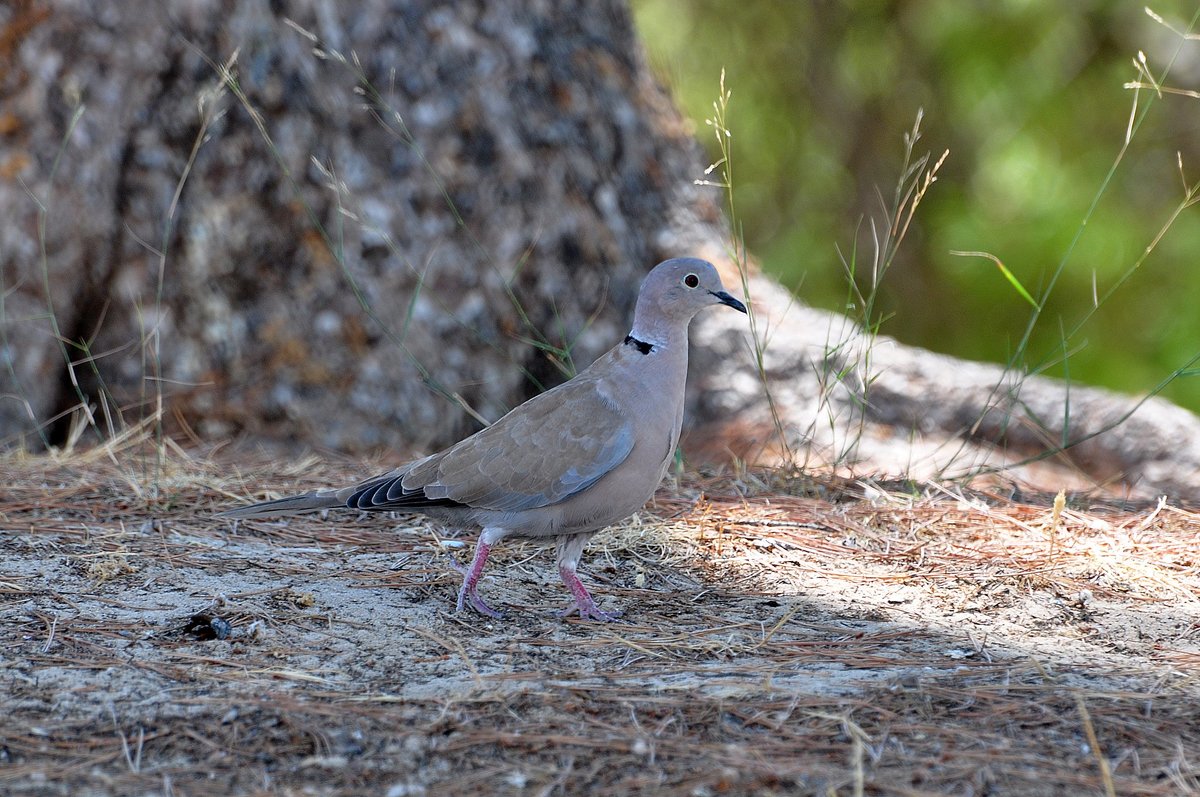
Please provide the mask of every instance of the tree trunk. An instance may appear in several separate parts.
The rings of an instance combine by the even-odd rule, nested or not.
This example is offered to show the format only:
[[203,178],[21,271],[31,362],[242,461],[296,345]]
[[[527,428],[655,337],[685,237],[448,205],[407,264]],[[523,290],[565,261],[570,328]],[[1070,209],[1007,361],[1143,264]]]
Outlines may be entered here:
[[[6,22],[19,39],[4,83],[8,172],[0,203],[16,221],[0,245],[7,296],[3,325],[15,360],[0,408],[7,437],[42,425],[50,442],[62,442],[65,426],[47,422],[87,399],[98,407],[99,426],[119,408],[127,421],[148,412],[160,391],[176,414],[208,437],[239,432],[282,435],[336,448],[440,445],[478,426],[463,406],[490,420],[587,362],[624,333],[641,274],[658,260],[690,248],[682,234],[717,235],[719,217],[711,202],[693,197],[698,148],[643,62],[626,10],[619,2],[540,5],[527,3],[130,2],[26,4]],[[71,360],[98,358],[69,372],[55,339],[64,338]],[[221,65],[235,55],[236,91],[222,79]],[[45,259],[39,257],[39,202],[45,209]]]

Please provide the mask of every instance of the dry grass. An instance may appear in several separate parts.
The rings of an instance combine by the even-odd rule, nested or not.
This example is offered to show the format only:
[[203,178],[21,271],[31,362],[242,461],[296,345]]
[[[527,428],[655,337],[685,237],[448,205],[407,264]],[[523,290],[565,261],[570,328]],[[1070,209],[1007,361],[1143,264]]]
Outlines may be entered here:
[[[234,526],[211,515],[240,498],[353,480],[373,465],[287,460],[285,467],[233,454],[149,453],[132,445],[116,455],[3,459],[0,671],[8,717],[0,726],[0,792],[7,794],[438,794],[621,795],[1090,794],[1171,795],[1200,793],[1200,515],[1168,504],[1133,507],[1075,496],[1057,513],[1052,492],[1015,501],[994,492],[939,486],[791,481],[763,473],[690,477],[629,523],[595,538],[584,572],[605,606],[622,605],[626,622],[603,626],[554,618],[564,599],[544,549],[519,543],[499,550],[482,593],[513,612],[503,623],[450,614],[457,577],[445,560],[455,543],[408,519],[346,515]],[[232,625],[227,639],[207,638],[191,621],[202,612]]]

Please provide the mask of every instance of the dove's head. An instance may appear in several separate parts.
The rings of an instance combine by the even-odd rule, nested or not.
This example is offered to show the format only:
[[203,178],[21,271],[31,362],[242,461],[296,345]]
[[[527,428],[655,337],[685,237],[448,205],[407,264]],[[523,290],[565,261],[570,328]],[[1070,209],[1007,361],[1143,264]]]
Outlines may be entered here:
[[723,304],[745,313],[747,307],[725,290],[716,268],[709,262],[695,258],[676,258],[659,263],[647,276],[641,286],[636,307],[632,336],[640,340],[663,343],[681,333],[685,333],[689,322],[700,310],[713,305]]

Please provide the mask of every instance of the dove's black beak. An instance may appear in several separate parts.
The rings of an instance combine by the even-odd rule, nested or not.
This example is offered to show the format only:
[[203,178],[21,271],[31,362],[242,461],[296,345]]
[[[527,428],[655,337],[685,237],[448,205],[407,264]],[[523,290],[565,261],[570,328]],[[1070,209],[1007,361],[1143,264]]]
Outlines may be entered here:
[[725,291],[713,292],[709,293],[714,296],[720,303],[731,307],[743,313],[747,313],[747,309],[744,304]]

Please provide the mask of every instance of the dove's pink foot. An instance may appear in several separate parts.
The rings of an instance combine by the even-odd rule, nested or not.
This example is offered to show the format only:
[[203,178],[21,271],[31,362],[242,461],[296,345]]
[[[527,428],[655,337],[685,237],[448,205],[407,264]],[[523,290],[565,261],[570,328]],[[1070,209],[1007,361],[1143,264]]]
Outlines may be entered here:
[[477,585],[483,571],[491,546],[481,540],[477,545],[471,565],[466,569],[455,567],[465,574],[458,594],[457,611],[461,613],[467,604],[478,613],[496,619],[503,619],[503,614],[489,607],[477,594]]
[[581,619],[590,619],[603,622],[609,622],[617,620],[622,613],[618,612],[610,613],[600,610],[592,597],[578,577],[574,569],[561,565],[559,569],[561,579],[573,596],[575,605],[559,613],[562,618],[577,612]]

